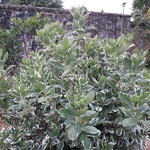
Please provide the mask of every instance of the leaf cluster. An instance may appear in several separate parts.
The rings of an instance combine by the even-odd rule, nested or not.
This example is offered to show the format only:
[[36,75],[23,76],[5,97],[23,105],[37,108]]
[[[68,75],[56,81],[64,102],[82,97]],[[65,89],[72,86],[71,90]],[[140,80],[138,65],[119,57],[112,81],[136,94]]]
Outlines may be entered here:
[[11,65],[8,67],[5,66],[5,64],[8,58],[8,54],[7,52],[4,56],[3,53],[2,49],[0,49],[0,108],[8,108],[8,104],[7,106],[9,99],[9,90],[11,87],[11,79],[9,75],[9,74],[13,68],[13,66]]
[[139,9],[139,10],[143,8],[144,6],[149,7],[150,7],[150,1],[148,0],[133,0],[133,8],[135,9]]

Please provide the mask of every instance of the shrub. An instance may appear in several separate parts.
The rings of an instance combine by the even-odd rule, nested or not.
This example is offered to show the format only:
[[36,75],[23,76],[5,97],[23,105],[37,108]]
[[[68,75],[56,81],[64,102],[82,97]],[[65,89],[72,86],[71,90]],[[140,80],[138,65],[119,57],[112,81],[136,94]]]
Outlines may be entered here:
[[[13,18],[11,21],[11,26],[9,30],[4,29],[0,29],[0,47],[3,51],[4,55],[6,53],[10,54],[8,56],[7,62],[5,62],[9,65],[11,64],[15,64],[15,65],[21,60],[23,56],[26,57],[28,57],[28,52],[29,54],[30,48],[32,50],[36,49],[38,45],[36,43],[35,39],[36,35],[36,31],[37,29],[41,29],[43,28],[45,24],[50,23],[50,19],[49,21],[48,17],[42,18],[41,17],[43,13],[41,12],[39,13],[37,13],[37,15],[30,17],[26,19],[18,18]],[[30,39],[30,43],[29,41]]]
[[136,42],[135,40],[136,45],[139,45],[137,46],[142,47],[142,51],[143,51],[147,50],[148,52],[146,57],[146,59],[147,57],[146,62],[148,69],[150,65],[150,43],[149,45],[150,37],[150,8],[148,7],[143,7],[142,9],[134,11],[134,13],[132,15],[134,19],[134,26],[135,24],[134,30],[135,38]]
[[4,116],[11,126],[8,132],[5,130],[1,131],[0,138],[0,145],[2,149],[38,149],[36,150],[53,149],[63,150],[70,149],[76,149],[97,150],[102,149],[108,150],[115,149],[119,150],[137,148],[143,150],[145,145],[145,138],[148,134],[150,128],[149,115],[150,111],[149,104],[150,91],[149,93],[150,82],[150,77],[148,72],[144,67],[145,58],[146,52],[142,54],[136,48],[132,54],[128,54],[128,50],[132,45],[133,36],[128,34],[127,36],[121,35],[117,40],[113,39],[108,39],[102,40],[97,37],[91,38],[86,35],[84,26],[86,19],[85,8],[81,7],[72,12],[74,19],[73,23],[74,31],[72,34],[66,33],[58,22],[54,23],[48,24],[42,29],[37,31],[37,38],[43,46],[43,49],[30,53],[30,58],[25,58],[20,66],[19,73],[12,78],[12,87],[10,90],[10,106]]
[[10,66],[6,68],[5,65],[6,62],[8,57],[8,53],[7,52],[4,56],[3,53],[2,49],[0,49],[0,108],[6,108],[8,107],[9,93],[8,95],[9,91],[9,90],[11,87],[11,81],[9,75],[10,71],[11,71],[13,66]]

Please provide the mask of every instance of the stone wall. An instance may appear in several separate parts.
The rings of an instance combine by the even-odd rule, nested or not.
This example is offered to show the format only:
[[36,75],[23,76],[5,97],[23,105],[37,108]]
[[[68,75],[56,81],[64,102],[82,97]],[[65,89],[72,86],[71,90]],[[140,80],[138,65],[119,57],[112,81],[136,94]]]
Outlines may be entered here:
[[[5,29],[9,29],[10,27],[10,22],[12,18],[16,17],[20,17],[25,19],[31,16],[36,15],[37,12],[39,12],[43,11],[44,16],[48,16],[53,21],[59,21],[63,24],[64,28],[69,30],[67,26],[66,25],[67,22],[72,21],[72,17],[69,11],[70,10],[61,9],[57,9],[38,7],[34,7],[28,6],[30,7],[25,6],[5,5],[0,5],[0,27]],[[92,35],[92,36],[97,35],[101,38],[105,38],[107,37],[112,38],[116,38],[121,34],[122,18],[123,16],[124,18],[123,25],[123,29],[122,31],[124,34],[133,32],[132,31],[132,29],[130,19],[131,16],[129,15],[114,14],[108,13],[94,12],[90,12],[89,19],[88,17],[87,24],[89,26],[93,26],[98,30],[92,30],[90,31]]]

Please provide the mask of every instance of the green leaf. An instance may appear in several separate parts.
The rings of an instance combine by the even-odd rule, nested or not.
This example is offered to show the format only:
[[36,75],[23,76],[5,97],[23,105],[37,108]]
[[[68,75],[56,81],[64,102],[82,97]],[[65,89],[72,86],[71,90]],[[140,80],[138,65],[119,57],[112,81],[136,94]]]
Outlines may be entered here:
[[110,47],[107,45],[105,45],[105,50],[109,52],[110,53],[114,53],[114,49]]
[[39,97],[40,95],[40,93],[30,93],[25,97],[32,98]]
[[63,150],[64,146],[64,141],[61,141],[57,146],[57,150]]
[[87,107],[84,108],[77,111],[78,112],[78,116],[85,114],[87,111]]
[[110,143],[105,143],[105,150],[113,150],[113,145],[116,145],[112,142],[108,142]]
[[84,29],[82,28],[80,28],[76,30],[79,34],[83,34],[84,33]]
[[149,107],[146,103],[142,105],[138,110],[139,115],[140,114],[143,114]]
[[132,113],[127,109],[123,107],[120,107],[121,111],[128,117],[133,117]]
[[89,111],[85,112],[87,113],[83,115],[82,114],[81,119],[83,122],[86,121],[90,120],[97,116],[97,113],[94,111],[87,110]]
[[119,57],[121,55],[127,50],[126,47],[122,46],[123,47],[116,47],[117,56]]
[[92,126],[83,126],[81,129],[87,133],[94,134],[99,134],[100,132],[98,129]]
[[70,140],[74,140],[78,138],[79,134],[81,133],[81,129],[80,126],[76,125],[75,125],[71,127],[70,127],[68,131],[68,137]]
[[27,67],[27,71],[32,75],[34,76],[35,70],[30,67]]
[[150,129],[150,125],[148,121],[141,120],[143,121],[140,122],[142,122],[145,127],[146,125],[146,129],[147,127],[149,131]]
[[124,57],[123,62],[124,67],[127,69],[132,70],[132,63],[131,59],[130,59],[126,57]]
[[105,84],[106,80],[106,76],[102,76],[101,75],[100,80],[99,82],[101,87],[103,87]]
[[48,133],[49,138],[52,139],[56,138],[57,134],[56,134],[52,132]]
[[41,97],[38,99],[38,103],[42,103],[46,101],[46,97]]
[[5,64],[8,58],[8,52],[4,55],[3,60],[3,66]]
[[140,99],[139,96],[137,96],[133,95],[131,98],[132,102],[137,103],[141,100]]
[[149,72],[145,71],[144,70],[143,76],[148,79],[150,79],[150,75]]
[[81,58],[83,57],[79,58],[76,60],[70,63],[70,66],[71,68],[76,66],[80,63],[82,62],[83,58]]
[[94,87],[90,85],[86,85],[83,90],[86,92],[90,91],[90,90]]
[[89,104],[90,103],[94,100],[95,94],[92,90],[84,99],[85,104]]
[[71,126],[76,125],[76,121],[72,119],[73,120],[69,119],[71,120],[67,120],[63,123],[67,126]]
[[52,66],[56,68],[64,71],[65,69],[64,64],[63,66],[60,62],[53,60],[51,60],[50,63]]
[[70,45],[69,40],[68,38],[64,38],[61,42],[61,43],[66,50],[69,49]]
[[121,136],[123,129],[121,128],[117,128],[116,130],[116,134],[119,136]]
[[149,98],[150,94],[149,92],[146,92],[144,93],[140,96],[141,101],[142,100],[148,98]]
[[79,20],[79,24],[80,28],[84,28],[83,27],[85,24],[85,17],[83,15]]
[[72,52],[70,56],[68,56],[66,60],[66,64],[68,65],[73,61],[75,60],[76,56],[74,52]]
[[80,17],[80,14],[79,13],[75,11],[73,15],[73,16],[77,21]]
[[80,138],[80,140],[84,148],[84,149],[89,150],[91,150],[91,142],[90,138],[89,138],[84,134],[82,134]]
[[36,87],[42,91],[44,90],[46,86],[45,83],[40,82],[36,82],[35,85]]
[[61,117],[67,118],[76,117],[78,115],[76,111],[71,109],[63,108],[59,110],[58,109],[58,113],[59,113]]
[[0,99],[0,108],[6,108],[7,105],[5,101]]
[[126,94],[121,92],[119,93],[118,94],[120,99],[123,106],[127,108],[131,108],[133,105],[133,104],[130,99],[130,97]]
[[122,122],[123,127],[130,127],[134,128],[137,124],[137,120],[134,118],[126,118],[128,119],[124,119]]

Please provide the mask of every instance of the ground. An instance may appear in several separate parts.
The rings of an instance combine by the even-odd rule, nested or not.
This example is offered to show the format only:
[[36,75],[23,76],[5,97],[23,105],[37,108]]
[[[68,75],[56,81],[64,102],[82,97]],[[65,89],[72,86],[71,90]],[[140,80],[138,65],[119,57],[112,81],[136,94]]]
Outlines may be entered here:
[[0,130],[3,128],[7,128],[8,126],[8,125],[5,120],[0,117]]
[[3,109],[0,109],[0,130],[3,128],[7,128],[8,127],[8,123],[3,119],[1,114],[2,114]]

